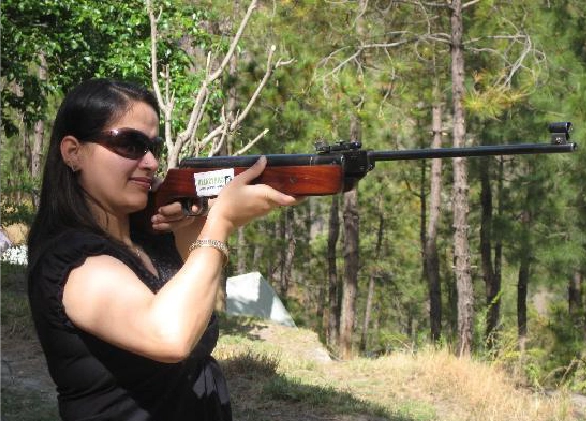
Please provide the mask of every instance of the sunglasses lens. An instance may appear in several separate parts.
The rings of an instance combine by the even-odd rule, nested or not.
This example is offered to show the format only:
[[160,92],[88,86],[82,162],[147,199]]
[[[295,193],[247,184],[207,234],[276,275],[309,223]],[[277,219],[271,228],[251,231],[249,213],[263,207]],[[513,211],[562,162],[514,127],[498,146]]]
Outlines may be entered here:
[[132,159],[137,159],[144,155],[144,140],[137,134],[140,132],[128,131],[124,131],[122,132],[114,132],[112,135],[108,144],[112,151],[124,157]]
[[163,143],[161,138],[158,137],[150,139],[142,132],[135,130],[114,130],[105,145],[114,152],[124,157],[131,159],[141,159],[149,150],[158,159],[161,155]]

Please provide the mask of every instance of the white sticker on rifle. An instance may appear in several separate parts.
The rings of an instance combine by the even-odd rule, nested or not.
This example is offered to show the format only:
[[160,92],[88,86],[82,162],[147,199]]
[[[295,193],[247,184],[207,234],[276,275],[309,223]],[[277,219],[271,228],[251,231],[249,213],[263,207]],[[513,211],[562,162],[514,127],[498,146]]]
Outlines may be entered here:
[[204,172],[197,172],[193,174],[197,197],[204,197],[217,196],[222,188],[234,178],[234,168],[226,168],[228,169],[223,169]]

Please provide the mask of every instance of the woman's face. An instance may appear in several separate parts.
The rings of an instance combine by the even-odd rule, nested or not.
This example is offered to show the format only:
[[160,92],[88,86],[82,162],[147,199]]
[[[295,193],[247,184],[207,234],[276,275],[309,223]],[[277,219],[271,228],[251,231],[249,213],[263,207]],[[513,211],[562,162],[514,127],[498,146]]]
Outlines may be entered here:
[[[158,167],[158,161],[150,151],[138,159],[129,159],[118,154],[97,143],[85,142],[81,144],[82,149],[79,162],[79,182],[86,192],[94,199],[98,201],[103,209],[110,214],[119,217],[141,210],[146,206],[148,193],[155,173]],[[157,114],[149,105],[141,102],[135,102],[126,114],[109,126],[105,127],[105,131],[123,128],[132,128],[144,133],[149,139],[158,135],[159,122]]]

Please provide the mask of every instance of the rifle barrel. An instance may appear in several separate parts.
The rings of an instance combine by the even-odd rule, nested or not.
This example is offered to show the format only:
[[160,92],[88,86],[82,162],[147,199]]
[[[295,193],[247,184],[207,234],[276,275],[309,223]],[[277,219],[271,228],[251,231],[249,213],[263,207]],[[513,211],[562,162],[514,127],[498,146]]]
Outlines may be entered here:
[[[383,151],[366,151],[368,162],[385,161],[415,160],[429,158],[459,157],[478,156],[553,153],[572,152],[576,150],[576,143],[569,142],[565,144],[550,144],[546,143],[491,146],[465,147],[461,148],[436,148]],[[330,152],[332,153],[304,154],[265,154],[269,166],[340,165],[345,163],[344,152]],[[222,156],[185,158],[181,162],[179,167],[209,168],[251,167],[262,155],[244,155],[242,156]]]
[[495,156],[506,155],[529,154],[573,152],[577,149],[577,144],[573,142],[569,142],[565,144],[552,144],[546,143],[507,145],[485,146],[454,148],[435,148],[404,150],[390,151],[368,151],[369,160],[374,161],[383,161],[412,160],[428,158],[462,157],[475,156]]

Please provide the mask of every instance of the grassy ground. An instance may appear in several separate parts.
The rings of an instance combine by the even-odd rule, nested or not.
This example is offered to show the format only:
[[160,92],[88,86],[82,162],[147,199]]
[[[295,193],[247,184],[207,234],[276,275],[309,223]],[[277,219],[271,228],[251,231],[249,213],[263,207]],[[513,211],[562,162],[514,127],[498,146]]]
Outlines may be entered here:
[[[517,387],[515,381],[494,366],[470,360],[457,359],[445,351],[424,350],[417,353],[404,352],[377,359],[360,359],[344,362],[331,360],[314,332],[302,329],[288,328],[243,318],[223,318],[221,340],[214,353],[223,366],[232,396],[235,421],[254,421],[275,420],[290,421],[313,420],[354,421],[575,421],[586,419],[583,407],[562,391],[546,395]],[[53,386],[47,375],[42,353],[34,335],[28,314],[22,271],[2,265],[2,421],[45,421],[58,419]]]
[[[236,412],[245,420],[279,419],[292,421],[305,419],[332,420],[453,421],[563,421],[586,420],[586,413],[570,396],[560,391],[552,394],[537,393],[517,386],[513,379],[496,367],[476,361],[456,358],[444,350],[423,350],[417,353],[403,352],[376,359],[357,358],[351,361],[325,361],[316,350],[319,345],[312,332],[253,322],[245,330],[246,322],[239,320],[240,330],[226,331],[216,352],[219,359],[225,362],[229,381],[233,391]],[[275,408],[278,417],[266,416],[265,408]],[[244,380],[248,373],[252,382]],[[296,414],[286,418],[287,413]]]

